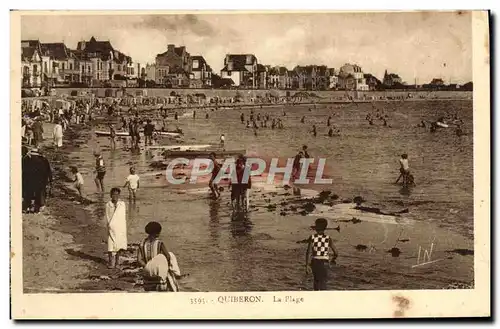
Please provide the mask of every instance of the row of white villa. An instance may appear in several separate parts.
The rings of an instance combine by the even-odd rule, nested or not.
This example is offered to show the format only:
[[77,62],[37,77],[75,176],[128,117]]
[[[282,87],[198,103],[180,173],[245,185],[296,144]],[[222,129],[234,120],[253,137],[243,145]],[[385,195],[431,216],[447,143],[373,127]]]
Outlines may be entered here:
[[[91,86],[98,85],[103,82],[114,82],[118,81],[132,85],[139,79],[154,81],[155,85],[177,88],[209,88],[223,85],[231,87],[258,89],[293,89],[316,90],[342,89],[349,90],[372,90],[381,82],[372,75],[364,73],[361,67],[355,64],[346,63],[337,70],[323,65],[297,66],[291,70],[281,66],[274,67],[260,64],[254,54],[227,54],[224,59],[224,65],[219,75],[214,74],[212,69],[202,55],[191,56],[184,46],[178,47],[170,43],[165,52],[156,55],[155,63],[142,66],[133,62],[132,58],[113,48],[109,41],[98,41],[93,37],[88,41],[79,41],[75,50],[69,48],[63,43],[42,43],[38,40],[23,40],[21,46],[22,77],[21,82],[23,87],[39,87],[45,85],[53,86],[79,83]],[[385,73],[383,83],[390,86],[402,82],[398,75]]]

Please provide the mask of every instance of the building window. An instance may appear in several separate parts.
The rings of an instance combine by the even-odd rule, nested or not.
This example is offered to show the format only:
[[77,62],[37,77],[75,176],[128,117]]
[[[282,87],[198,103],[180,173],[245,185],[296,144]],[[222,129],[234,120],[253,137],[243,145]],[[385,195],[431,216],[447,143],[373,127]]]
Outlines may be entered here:
[[91,72],[91,68],[89,65],[87,68],[87,72],[90,73]]
[[69,63],[69,69],[72,70],[73,70],[73,64],[71,63]]
[[117,71],[121,71],[121,67],[119,64],[117,67]]
[[62,63],[62,69],[64,72],[65,68],[65,63]]
[[44,72],[48,73],[46,72],[48,72],[48,67],[47,62],[44,62]]

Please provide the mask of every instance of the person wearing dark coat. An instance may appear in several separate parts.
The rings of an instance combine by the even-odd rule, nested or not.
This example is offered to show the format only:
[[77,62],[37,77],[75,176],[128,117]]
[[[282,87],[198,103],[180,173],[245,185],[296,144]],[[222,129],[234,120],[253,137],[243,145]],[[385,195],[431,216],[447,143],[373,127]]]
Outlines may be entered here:
[[[37,149],[32,149],[29,153],[22,158],[22,178],[23,210],[33,210],[34,212],[38,212],[45,206],[46,189],[48,185],[52,183],[52,170],[49,161],[44,156],[39,153]],[[34,201],[34,205],[32,206],[33,201]]]
[[43,140],[43,126],[41,121],[38,117],[33,124],[32,127],[34,142],[35,147],[39,147],[38,146]]

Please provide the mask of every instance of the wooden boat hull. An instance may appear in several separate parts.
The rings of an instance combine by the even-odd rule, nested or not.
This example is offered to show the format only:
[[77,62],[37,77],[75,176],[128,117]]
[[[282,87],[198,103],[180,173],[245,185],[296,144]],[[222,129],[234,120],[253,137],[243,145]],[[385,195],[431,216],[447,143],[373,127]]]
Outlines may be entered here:
[[220,150],[187,150],[183,151],[167,150],[162,154],[166,157],[171,157],[169,158],[175,157],[194,158],[201,157],[208,158],[213,151],[217,158],[236,156],[240,154],[245,154],[247,150],[243,149],[239,150],[228,150],[224,151]]
[[160,145],[146,146],[146,149],[151,150],[157,150],[162,151],[160,150],[169,151],[188,151],[203,150],[214,146],[210,145],[206,144],[207,145]]

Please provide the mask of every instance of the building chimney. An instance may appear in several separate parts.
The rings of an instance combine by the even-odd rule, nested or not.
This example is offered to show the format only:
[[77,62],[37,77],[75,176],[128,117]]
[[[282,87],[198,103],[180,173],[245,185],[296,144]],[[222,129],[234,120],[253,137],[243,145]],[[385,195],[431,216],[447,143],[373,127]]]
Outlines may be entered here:
[[173,44],[168,44],[168,48],[167,49],[170,53],[170,51],[174,51],[175,47],[175,45]]

